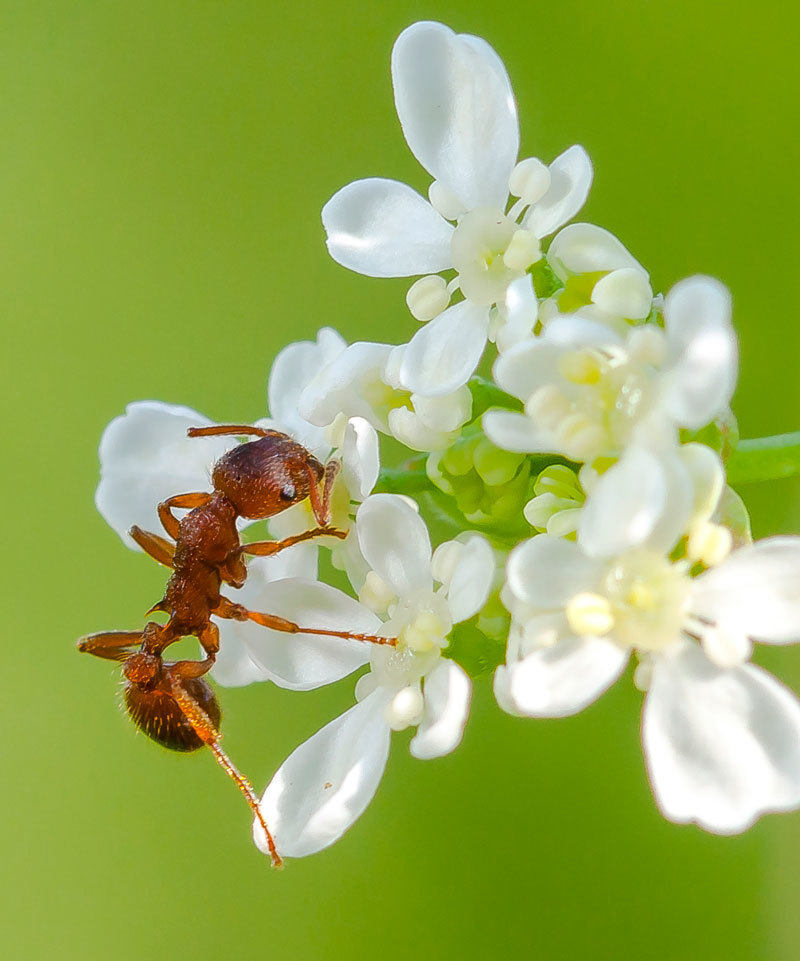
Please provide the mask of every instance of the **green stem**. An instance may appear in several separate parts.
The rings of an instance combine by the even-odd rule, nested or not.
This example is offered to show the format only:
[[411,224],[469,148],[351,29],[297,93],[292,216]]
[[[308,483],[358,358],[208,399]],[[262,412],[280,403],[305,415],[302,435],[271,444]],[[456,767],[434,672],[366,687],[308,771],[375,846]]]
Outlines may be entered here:
[[521,401],[497,387],[492,381],[475,374],[468,382],[468,386],[472,395],[473,404],[472,419],[475,420],[490,408],[497,407],[521,412],[523,406]]
[[432,490],[433,486],[426,473],[425,466],[427,455],[408,460],[401,468],[391,468],[385,467],[381,469],[374,491],[376,493],[410,494]]
[[790,433],[740,441],[727,463],[726,468],[729,483],[733,484],[773,480],[800,475],[800,431]]

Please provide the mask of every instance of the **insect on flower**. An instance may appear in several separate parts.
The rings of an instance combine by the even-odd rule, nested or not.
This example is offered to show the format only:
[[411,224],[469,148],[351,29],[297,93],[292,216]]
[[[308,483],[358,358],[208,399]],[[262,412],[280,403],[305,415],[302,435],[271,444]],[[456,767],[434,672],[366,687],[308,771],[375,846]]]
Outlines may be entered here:
[[[323,464],[302,446],[281,432],[236,424],[189,429],[189,436],[235,435],[259,438],[232,448],[213,465],[212,476],[213,491],[177,494],[159,504],[158,515],[171,540],[134,526],[129,534],[146,553],[172,570],[163,598],[146,613],[163,612],[169,616],[165,624],[150,620],[142,631],[108,631],[82,637],[78,650],[122,663],[125,705],[133,722],[154,741],[172,750],[187,752],[207,745],[223,769],[236,782],[267,837],[273,866],[282,863],[248,780],[236,768],[220,746],[220,706],[204,675],[212,668],[219,650],[219,629],[210,616],[253,622],[285,633],[322,635],[392,646],[396,639],[339,630],[306,628],[279,616],[250,610],[220,594],[223,583],[239,589],[248,575],[244,556],[271,556],[293,545],[322,536],[345,537],[347,533],[330,526],[330,500],[340,462],[334,458]],[[239,517],[253,520],[269,518],[308,498],[318,526],[281,540],[241,543],[236,523]],[[196,636],[206,654],[203,660],[165,661],[163,651],[185,636]],[[190,511],[180,520],[172,511],[183,508]]]

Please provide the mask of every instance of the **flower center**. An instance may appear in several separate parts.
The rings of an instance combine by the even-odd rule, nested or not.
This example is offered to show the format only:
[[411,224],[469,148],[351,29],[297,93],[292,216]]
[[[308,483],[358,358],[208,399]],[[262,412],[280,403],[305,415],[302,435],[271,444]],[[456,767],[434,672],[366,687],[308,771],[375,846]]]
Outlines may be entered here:
[[605,596],[609,603],[614,621],[613,631],[616,638],[624,646],[646,651],[659,651],[677,639],[686,617],[691,585],[685,564],[673,564],[661,554],[643,550],[636,550],[622,556],[609,570],[605,579]]
[[451,242],[451,253],[453,264],[458,273],[459,285],[466,298],[482,306],[489,306],[501,300],[509,283],[524,274],[527,267],[539,260],[541,255],[538,239],[497,208],[476,208],[464,214],[454,232]]
[[676,639],[686,618],[691,585],[684,563],[672,564],[663,555],[643,550],[636,550],[623,555],[608,570],[600,593],[580,593],[571,598],[565,611],[570,627],[580,636],[601,636],[611,633],[622,646],[643,651],[660,651]]
[[650,406],[653,397],[652,368],[631,358],[625,350],[581,347],[562,353],[557,364],[562,383],[547,383],[535,390],[526,402],[525,411],[538,426],[555,434],[560,448],[568,457],[580,461],[590,462],[596,457],[621,449],[629,439],[634,424]]

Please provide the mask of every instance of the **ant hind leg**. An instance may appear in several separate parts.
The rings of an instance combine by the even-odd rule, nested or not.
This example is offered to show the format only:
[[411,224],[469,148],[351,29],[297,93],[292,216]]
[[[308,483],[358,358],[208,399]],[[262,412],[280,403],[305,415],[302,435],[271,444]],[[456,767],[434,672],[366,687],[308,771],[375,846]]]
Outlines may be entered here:
[[181,661],[169,668],[169,678],[172,696],[202,741],[207,745],[222,768],[235,783],[245,798],[266,838],[273,866],[281,867],[283,863],[260,809],[257,797],[248,779],[241,774],[220,746],[221,735],[206,712],[188,692],[181,682],[181,675],[185,670]]
[[78,651],[88,653],[97,657],[117,661],[124,661],[139,648],[144,633],[140,631],[114,631],[100,632],[83,637],[78,642]]

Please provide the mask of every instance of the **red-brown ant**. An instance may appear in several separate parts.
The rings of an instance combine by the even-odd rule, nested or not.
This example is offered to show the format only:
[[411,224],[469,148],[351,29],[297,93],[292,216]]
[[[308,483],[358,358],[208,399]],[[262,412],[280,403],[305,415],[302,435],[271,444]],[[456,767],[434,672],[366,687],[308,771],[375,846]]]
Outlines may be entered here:
[[[150,621],[141,632],[114,631],[91,634],[79,640],[79,650],[122,663],[125,705],[134,723],[148,736],[169,749],[185,752],[207,745],[226,772],[236,782],[265,833],[274,866],[282,863],[251,786],[221,749],[219,727],[221,712],[215,695],[204,676],[214,664],[219,645],[219,631],[211,616],[252,621],[277,631],[332,636],[393,646],[394,638],[332,630],[308,629],[273,614],[251,611],[221,595],[222,583],[241,588],[248,574],[243,555],[270,556],[292,545],[321,536],[345,537],[347,533],[329,526],[331,491],[341,463],[332,459],[325,465],[290,437],[277,431],[242,425],[222,425],[188,430],[189,436],[234,435],[260,438],[234,447],[214,464],[212,474],[213,493],[198,492],[175,495],[158,505],[159,518],[175,545],[158,535],[133,526],[129,534],[151,557],[173,570],[163,598],[147,612],[161,611],[169,615],[166,624]],[[281,540],[241,543],[236,518],[266,519],[308,498],[318,527]],[[196,636],[207,656],[202,660],[163,661],[163,651],[184,636]],[[174,507],[191,509],[180,521],[173,513]]]

